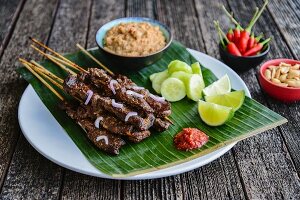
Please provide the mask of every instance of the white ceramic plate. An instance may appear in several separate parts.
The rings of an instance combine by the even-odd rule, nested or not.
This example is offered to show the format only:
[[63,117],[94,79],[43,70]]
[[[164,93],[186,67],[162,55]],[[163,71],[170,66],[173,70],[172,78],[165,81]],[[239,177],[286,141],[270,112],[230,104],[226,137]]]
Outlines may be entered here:
[[[37,151],[50,160],[61,166],[77,172],[93,176],[112,179],[116,179],[115,178],[105,174],[98,170],[91,164],[87,160],[68,135],[51,114],[35,92],[31,85],[29,85],[24,92],[19,105],[18,116],[20,126],[24,135],[29,142]],[[234,143],[201,157],[195,159],[191,161],[171,167],[144,174],[123,178],[127,180],[152,179],[164,177],[178,174],[189,171],[204,165],[218,158],[231,149],[236,144]],[[188,49],[192,55],[200,61],[204,66],[208,68],[219,78],[225,74],[229,76],[234,89],[239,90],[243,89],[246,93],[246,95],[250,97],[249,91],[247,87],[240,77],[230,68],[221,62],[207,55],[194,50]]]

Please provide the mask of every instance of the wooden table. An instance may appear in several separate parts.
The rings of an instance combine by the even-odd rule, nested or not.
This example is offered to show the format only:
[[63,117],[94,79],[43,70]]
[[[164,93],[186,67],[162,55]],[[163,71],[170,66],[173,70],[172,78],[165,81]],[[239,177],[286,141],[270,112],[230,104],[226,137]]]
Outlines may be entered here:
[[[219,19],[223,27],[229,27],[229,21],[220,8],[222,4],[233,11],[240,21],[246,22],[251,18],[254,8],[262,4],[262,0],[247,0],[241,1],[227,0],[155,0],[151,1],[143,0],[59,0],[0,0],[0,131],[0,199],[107,199],[300,199],[300,144],[300,103],[285,104],[272,99],[261,90],[257,78],[257,72],[258,68],[239,74],[248,86],[253,98],[286,117],[289,123],[239,143],[230,151],[220,158],[205,166],[187,173],[160,179],[141,181],[115,181],[91,177],[73,172],[57,165],[46,159],[33,149],[23,136],[19,127],[17,117],[18,103],[27,83],[14,71],[19,65],[16,58],[20,57],[40,59],[38,55],[28,48],[29,44],[28,36],[32,36],[41,40],[60,52],[71,52],[76,50],[75,44],[79,43],[88,47],[95,47],[95,31],[104,23],[116,18],[127,16],[144,16],[157,19],[171,27],[176,39],[188,47],[204,52],[219,59],[218,40],[212,20]],[[282,57],[300,59],[300,0],[271,0],[267,8],[257,23],[255,29],[257,33],[262,32],[273,38],[268,59]]]

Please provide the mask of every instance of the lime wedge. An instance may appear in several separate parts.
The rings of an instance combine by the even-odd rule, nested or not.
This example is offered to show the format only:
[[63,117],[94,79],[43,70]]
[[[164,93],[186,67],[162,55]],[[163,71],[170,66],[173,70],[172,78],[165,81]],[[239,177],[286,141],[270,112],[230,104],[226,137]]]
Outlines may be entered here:
[[232,118],[234,114],[233,109],[229,107],[223,106],[216,104],[207,102],[200,100],[199,99],[198,106],[198,111],[201,118],[207,125],[214,126],[219,126],[223,124]]
[[156,93],[157,92],[159,95],[161,92],[161,85],[163,81],[167,79],[169,75],[168,74],[168,70],[166,70],[155,74],[154,78],[153,76],[152,79],[152,86]]
[[242,105],[244,101],[245,97],[245,92],[242,90],[238,91],[236,91],[220,95],[209,96],[205,96],[205,100],[208,102],[229,107],[230,107],[235,111],[239,109]]
[[168,66],[168,71],[170,75],[175,72],[180,71],[181,71],[192,74],[192,70],[190,66],[186,63],[179,60],[175,60],[171,62],[170,63]]
[[193,74],[188,80],[185,84],[186,84],[187,96],[192,100],[197,101],[201,99],[202,97],[202,92],[205,86],[204,81],[201,75]]
[[161,88],[161,93],[164,98],[169,101],[173,102],[178,101],[182,99],[186,96],[186,91],[184,83],[180,80],[176,78],[168,78],[162,83]]
[[203,93],[207,96],[218,95],[227,93],[231,91],[231,85],[230,80],[227,74],[221,78],[210,85],[203,89]]

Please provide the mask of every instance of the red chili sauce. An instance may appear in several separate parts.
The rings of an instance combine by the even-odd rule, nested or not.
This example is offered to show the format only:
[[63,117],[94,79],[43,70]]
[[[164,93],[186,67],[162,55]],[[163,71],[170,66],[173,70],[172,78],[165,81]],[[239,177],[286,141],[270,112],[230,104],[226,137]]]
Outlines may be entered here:
[[183,128],[183,130],[177,134],[174,138],[174,143],[176,147],[178,150],[187,151],[199,148],[204,145],[208,141],[209,137],[203,132],[198,129],[194,128]]

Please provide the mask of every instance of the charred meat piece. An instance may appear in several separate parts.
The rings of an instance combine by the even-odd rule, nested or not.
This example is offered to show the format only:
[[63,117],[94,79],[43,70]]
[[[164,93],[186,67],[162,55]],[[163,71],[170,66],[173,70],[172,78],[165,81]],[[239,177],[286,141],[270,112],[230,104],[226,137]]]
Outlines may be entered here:
[[89,120],[85,119],[83,119],[78,121],[78,122],[82,128],[86,131],[88,138],[100,149],[104,150],[104,151],[112,154],[117,155],[119,154],[119,150],[122,146],[126,144],[124,140],[121,138],[108,132],[107,130],[103,129],[99,129],[95,127],[93,123]]
[[146,130],[150,128],[153,124],[155,118],[153,114],[149,113],[149,114],[138,113],[131,110],[127,105],[117,103],[119,107],[116,106],[115,100],[108,97],[103,97],[96,93],[93,93],[88,85],[82,82],[78,81],[77,76],[69,75],[64,82],[64,90],[70,95],[77,98],[82,99],[80,100],[85,101],[89,98],[89,94],[92,94],[88,103],[93,109],[95,112],[99,109],[103,109],[111,113],[124,122],[134,125],[137,130]]
[[153,108],[155,116],[161,118],[169,116],[171,113],[171,105],[169,102],[165,101],[157,101],[156,98],[160,98],[157,96],[152,94],[146,89],[142,87],[138,87],[134,82],[127,77],[122,75],[118,75],[116,79],[122,86],[129,90],[133,90],[135,92],[140,94],[144,96],[144,98],[149,105]]
[[88,137],[99,149],[103,150],[108,153],[116,155],[119,154],[119,150],[124,144],[125,146],[125,141],[119,137],[112,134],[107,131],[108,130],[102,129],[98,129],[95,127],[93,122],[89,119],[83,119],[77,111],[75,105],[65,104],[64,103],[63,108],[66,112],[68,116],[75,120],[85,131]]
[[[112,105],[112,99],[111,99],[108,97],[100,97],[95,96],[95,100],[98,106],[103,105],[104,109],[112,113],[116,116],[123,121],[127,122],[134,125],[138,130],[146,130],[150,128],[153,124],[155,119],[154,115],[151,113],[147,114],[146,113],[144,117],[139,117],[144,114],[140,113],[134,112],[123,104],[123,107],[121,108],[117,108]],[[128,118],[131,114],[138,114],[136,115],[132,115],[132,116]],[[94,104],[93,102],[92,105]]]
[[123,102],[147,113],[149,113],[153,112],[153,110],[148,103],[144,100],[143,95],[139,94],[136,94],[135,92],[128,90],[120,85],[120,84],[105,72],[104,70],[96,68],[90,68],[88,69],[89,73],[89,77],[93,85],[103,91],[105,95]]
[[162,132],[168,129],[171,124],[170,122],[164,119],[158,118],[155,119],[155,120],[152,128],[158,131],[158,132]]
[[79,106],[76,110],[77,113],[80,118],[89,118],[94,121],[101,118],[101,120],[99,120],[99,125],[101,125],[104,129],[108,130],[108,131],[118,135],[125,136],[131,141],[137,143],[150,136],[150,131],[146,130],[144,131],[140,131],[134,130],[133,126],[129,124],[126,124],[120,120],[111,115],[106,113],[104,110],[100,109],[97,110],[97,112],[94,112],[91,106],[87,105],[89,106]]
[[66,111],[71,118],[75,120],[90,119],[94,124],[98,117],[101,117],[101,120],[99,122],[99,127],[101,126],[100,125],[105,129],[112,133],[122,136],[124,136],[129,140],[135,143],[141,142],[141,141],[150,136],[151,132],[147,130],[145,131],[138,131],[133,129],[135,128],[131,125],[126,124],[113,116],[106,113],[105,112],[105,111],[100,109],[95,112],[94,112],[90,106],[83,106],[77,103],[70,103],[64,102],[64,104],[60,106],[61,108],[62,109]]

